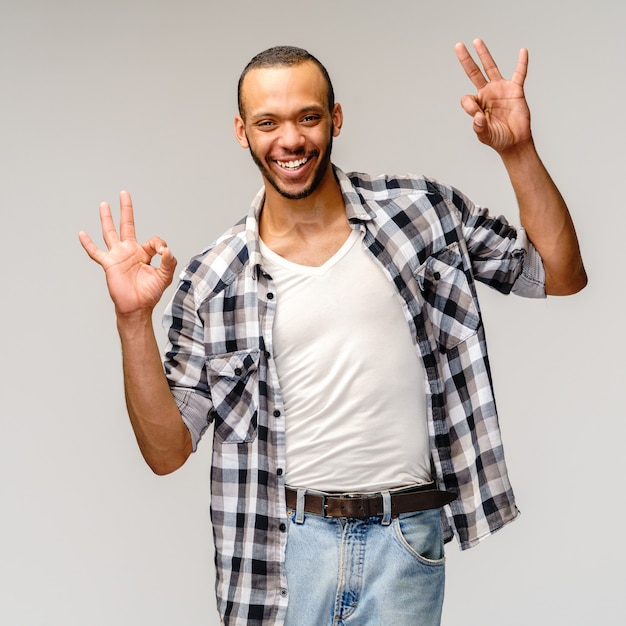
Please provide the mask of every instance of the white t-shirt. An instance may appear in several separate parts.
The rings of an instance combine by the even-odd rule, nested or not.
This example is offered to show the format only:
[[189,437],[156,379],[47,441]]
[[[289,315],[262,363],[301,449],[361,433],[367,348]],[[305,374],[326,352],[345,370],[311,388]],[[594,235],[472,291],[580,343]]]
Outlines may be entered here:
[[360,232],[353,231],[341,248],[320,267],[301,266],[282,258],[261,242],[264,267],[274,280],[276,293],[276,314],[273,331],[273,351],[284,402],[286,422],[286,481],[288,485],[328,491],[365,492],[430,481],[430,466],[423,365],[414,347],[399,296],[390,281],[362,245]]

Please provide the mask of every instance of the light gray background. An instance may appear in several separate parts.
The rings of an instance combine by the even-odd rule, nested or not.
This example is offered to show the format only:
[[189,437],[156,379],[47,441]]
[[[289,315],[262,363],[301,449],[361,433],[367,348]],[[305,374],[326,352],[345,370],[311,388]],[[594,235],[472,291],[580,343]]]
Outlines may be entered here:
[[125,412],[114,317],[101,270],[86,257],[75,235],[84,228],[100,241],[97,206],[104,198],[116,205],[120,188],[133,192],[140,239],[163,235],[183,263],[243,214],[261,181],[247,153],[236,144],[232,131],[237,75],[252,55],[270,45],[285,43],[307,47],[328,66],[345,113],[345,127],[336,143],[335,162],[346,170],[425,173],[456,185],[476,201],[516,220],[515,202],[498,158],[476,141],[458,99],[472,88],[453,55],[454,42],[480,36],[487,41],[505,74],[510,75],[520,46],[531,50],[527,88],[539,150],[568,201],[577,224],[590,278],[590,286],[577,297],[530,302],[481,291],[510,473],[523,514],[520,520],[468,553],[449,545],[445,625],[620,624],[623,618],[624,558],[623,440],[624,338],[623,254],[624,102],[623,40],[626,4],[614,1],[429,1],[203,2],[199,0],[1,1],[0,6],[0,173],[2,305],[2,349],[0,437],[0,623],[8,626],[217,625],[213,595],[212,543],[208,518],[210,441],[174,476],[155,478],[140,457]]

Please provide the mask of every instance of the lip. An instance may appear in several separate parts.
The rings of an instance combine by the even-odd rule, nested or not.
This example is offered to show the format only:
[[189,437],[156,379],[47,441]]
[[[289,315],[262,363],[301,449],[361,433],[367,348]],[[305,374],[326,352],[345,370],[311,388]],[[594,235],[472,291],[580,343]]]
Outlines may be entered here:
[[[286,177],[291,180],[297,181],[296,180],[306,175],[311,168],[312,168],[315,161],[314,155],[307,155],[307,156],[276,158],[271,159],[271,161],[275,170],[280,173],[281,177]],[[300,165],[294,168],[286,168],[280,165],[279,162],[283,163],[296,162],[300,161],[306,158],[306,161]]]

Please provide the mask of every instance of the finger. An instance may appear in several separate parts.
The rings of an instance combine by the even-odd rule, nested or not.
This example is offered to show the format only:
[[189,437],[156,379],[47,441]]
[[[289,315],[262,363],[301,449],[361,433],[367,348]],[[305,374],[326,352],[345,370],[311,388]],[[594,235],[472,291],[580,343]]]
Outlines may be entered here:
[[100,218],[103,238],[109,250],[114,245],[119,242],[119,238],[112,216],[110,206],[107,202],[102,202],[99,206]]
[[473,42],[474,47],[479,57],[485,72],[490,81],[501,80],[502,76],[493,58],[484,42],[480,39],[475,39]]
[[455,46],[455,53],[465,72],[468,77],[477,89],[481,89],[488,83],[481,70],[475,62],[466,47],[464,43],[457,43]]
[[513,82],[523,87],[527,73],[528,65],[528,49],[522,48],[518,55],[518,59],[517,64],[511,79]]
[[120,236],[122,240],[136,240],[135,227],[132,200],[128,191],[122,191],[120,194]]
[[142,245],[142,247],[148,256],[151,258],[158,254],[161,254],[160,250],[166,248],[167,248],[167,244],[162,238],[158,237],[153,237]]
[[475,97],[470,95],[466,95],[461,100],[461,104],[466,113],[473,117],[473,129],[481,142],[488,143],[489,131],[485,112],[478,103]]
[[101,250],[100,250],[85,231],[80,231],[78,235],[81,244],[83,248],[91,259],[102,266],[105,253]]
[[168,285],[171,283],[177,263],[176,259],[173,255],[169,247],[166,246],[159,248],[158,252],[161,256],[161,261],[159,269],[163,279]]
[[167,244],[164,239],[161,239],[161,237],[152,237],[141,246],[151,257],[157,254],[162,254],[159,252],[159,248],[167,248]]
[[489,145],[490,143],[490,132],[489,127],[487,123],[486,117],[482,111],[480,111],[474,115],[473,122],[473,129],[478,139],[481,143]]
[[477,113],[482,111],[482,110],[475,97],[471,95],[466,95],[461,98],[461,105],[464,110],[468,114],[473,117]]
[[164,240],[158,237],[153,237],[142,246],[148,256],[152,258],[156,255],[161,256],[161,261],[158,270],[163,280],[168,284],[171,282],[177,262],[168,246]]

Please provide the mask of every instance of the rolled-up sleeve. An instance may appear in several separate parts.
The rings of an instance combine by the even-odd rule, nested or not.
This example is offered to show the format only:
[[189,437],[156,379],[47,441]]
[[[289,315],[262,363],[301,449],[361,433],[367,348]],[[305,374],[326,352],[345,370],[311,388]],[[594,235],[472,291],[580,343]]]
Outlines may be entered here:
[[175,400],[181,413],[182,418],[190,433],[194,452],[196,451],[199,442],[211,422],[208,418],[212,405],[210,398],[205,397],[188,389],[174,387],[171,390]]
[[537,251],[529,240],[523,227],[510,224],[504,216],[492,217],[487,209],[474,204],[458,190],[454,190],[453,202],[461,212],[463,223],[463,231],[472,265],[472,270],[476,279],[505,294],[512,293],[523,297],[540,298],[545,297],[545,275],[542,261]]
[[512,293],[521,297],[536,298],[546,298],[545,285],[545,273],[542,260],[538,252],[532,244],[527,238],[524,230],[521,227],[518,231],[518,238],[522,236],[525,241],[523,261],[521,271],[512,288]]
[[179,408],[183,420],[190,432],[195,452],[200,439],[212,421],[212,400],[206,374],[206,356],[204,346],[204,327],[197,313],[197,309],[191,278],[183,273],[178,287],[164,314],[163,325],[167,333],[168,341],[164,359],[164,369],[173,395]]

